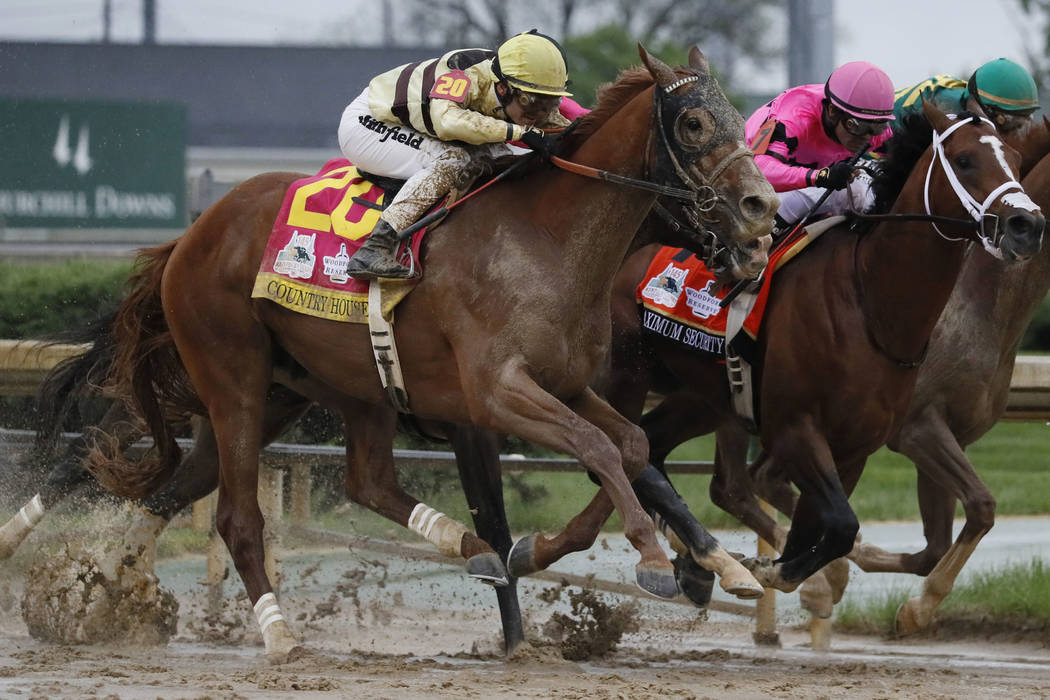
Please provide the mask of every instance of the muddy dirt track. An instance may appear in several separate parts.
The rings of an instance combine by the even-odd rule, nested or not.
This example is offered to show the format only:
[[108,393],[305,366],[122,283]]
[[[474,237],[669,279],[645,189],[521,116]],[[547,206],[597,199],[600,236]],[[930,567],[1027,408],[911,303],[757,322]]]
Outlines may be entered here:
[[[30,637],[20,612],[24,568],[31,557],[30,547],[0,569],[0,696],[26,698],[305,698],[771,698],[1050,698],[1050,651],[1045,640],[1012,642],[974,638],[963,641],[925,639],[905,641],[835,635],[830,653],[811,652],[800,620],[781,619],[779,648],[754,645],[749,621],[720,613],[706,614],[684,606],[603,594],[600,598],[632,622],[614,652],[582,661],[565,661],[558,641],[567,632],[551,621],[571,613],[568,592],[548,582],[523,581],[519,589],[531,643],[509,660],[500,653],[499,623],[491,590],[467,580],[456,567],[416,562],[399,562],[362,551],[314,550],[286,555],[281,604],[308,649],[302,657],[282,666],[268,666],[236,574],[227,581],[222,607],[209,611],[200,556],[161,562],[157,574],[180,602],[178,632],[166,647],[136,645],[66,646],[43,643]],[[590,566],[604,569],[600,558]]]

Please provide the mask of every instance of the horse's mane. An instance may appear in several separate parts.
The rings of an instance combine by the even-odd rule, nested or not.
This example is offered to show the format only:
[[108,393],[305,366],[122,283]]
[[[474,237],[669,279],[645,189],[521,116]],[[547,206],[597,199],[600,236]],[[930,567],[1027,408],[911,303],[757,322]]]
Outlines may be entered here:
[[883,156],[878,162],[879,166],[872,185],[876,200],[874,211],[880,213],[889,211],[918,160],[932,143],[932,127],[923,115],[911,114],[893,125],[894,132],[892,137],[882,145],[880,150]]
[[[589,136],[595,132],[603,123],[640,92],[653,85],[654,79],[647,68],[639,66],[624,69],[613,82],[599,86],[596,97],[596,106],[592,111],[578,118],[571,132],[566,135],[560,147],[560,153],[571,153]],[[678,67],[674,69],[678,76],[692,75],[693,71]]]
[[[873,189],[875,193],[876,201],[873,211],[877,213],[884,213],[890,210],[918,160],[932,144],[932,126],[922,114],[906,115],[901,122],[894,122],[894,134],[880,149],[885,156],[879,160],[879,166],[873,180]],[[962,112],[957,117],[962,120],[975,118],[978,116],[968,112]]]

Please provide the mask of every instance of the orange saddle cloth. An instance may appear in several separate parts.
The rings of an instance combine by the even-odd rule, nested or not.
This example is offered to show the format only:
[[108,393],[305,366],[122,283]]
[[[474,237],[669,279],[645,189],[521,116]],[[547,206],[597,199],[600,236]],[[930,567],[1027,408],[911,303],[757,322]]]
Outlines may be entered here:
[[[636,291],[636,299],[640,306],[643,325],[648,332],[670,339],[698,352],[725,356],[726,328],[729,307],[721,308],[719,303],[729,292],[733,285],[720,285],[703,262],[687,249],[664,247],[657,252]],[[757,338],[770,291],[774,272],[795,256],[811,239],[803,228],[771,254],[753,306],[736,338],[727,339],[736,349],[738,345],[751,346]]]

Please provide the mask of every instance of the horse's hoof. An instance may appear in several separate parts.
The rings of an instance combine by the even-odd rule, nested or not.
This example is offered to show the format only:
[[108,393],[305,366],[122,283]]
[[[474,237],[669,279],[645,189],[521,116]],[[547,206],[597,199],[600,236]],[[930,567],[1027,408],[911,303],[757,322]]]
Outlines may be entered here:
[[499,587],[507,586],[509,582],[507,571],[497,554],[493,552],[475,554],[467,560],[467,571],[470,576],[484,583]]
[[678,595],[679,590],[672,567],[662,567],[658,568],[647,565],[639,564],[636,568],[636,582],[641,589],[659,598],[672,599]]
[[532,534],[518,540],[512,547],[507,558],[507,573],[516,578],[527,576],[539,570],[533,559],[534,545],[538,534]]
[[297,645],[283,651],[277,650],[266,652],[266,659],[269,665],[279,665],[292,662],[303,658],[309,654],[307,648],[300,645]]
[[[760,556],[752,558],[746,558],[740,562],[753,576],[760,586],[766,588],[773,588],[779,591],[787,593],[793,592],[801,582],[790,582],[783,579],[781,575],[782,564],[774,564],[768,557]],[[727,590],[725,583],[723,578],[723,588]]]
[[719,583],[722,589],[731,595],[743,600],[754,600],[764,596],[764,589],[762,583],[741,563],[731,559],[731,562],[722,569]]
[[722,588],[728,593],[742,600],[756,600],[764,597],[764,588],[759,584],[742,581],[738,582],[723,583]]
[[715,574],[699,565],[690,557],[676,556],[673,562],[676,581],[683,595],[697,607],[706,608],[711,599],[714,582]]
[[900,637],[908,636],[917,633],[929,625],[931,619],[924,619],[920,612],[919,604],[920,598],[911,598],[899,607],[894,620],[894,627],[893,631],[895,636]]

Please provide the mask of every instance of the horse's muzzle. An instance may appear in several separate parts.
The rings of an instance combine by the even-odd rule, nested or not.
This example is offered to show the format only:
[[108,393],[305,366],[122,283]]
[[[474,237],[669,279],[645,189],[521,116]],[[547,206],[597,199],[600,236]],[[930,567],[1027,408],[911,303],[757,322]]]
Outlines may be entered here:
[[765,268],[768,263],[768,255],[772,242],[772,235],[766,235],[742,245],[735,245],[731,246],[732,264],[732,273],[735,280],[748,280],[757,278]]
[[1013,209],[1000,215],[1000,221],[1004,228],[1004,233],[998,245],[1005,260],[1012,261],[1023,261],[1029,259],[1040,250],[1045,223],[1045,218],[1039,210],[1033,212],[1023,209]]

